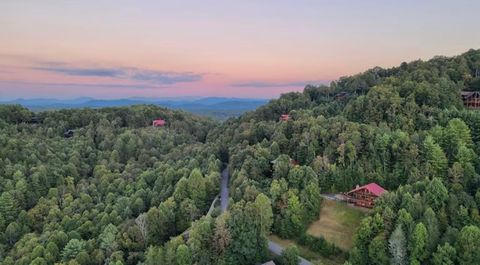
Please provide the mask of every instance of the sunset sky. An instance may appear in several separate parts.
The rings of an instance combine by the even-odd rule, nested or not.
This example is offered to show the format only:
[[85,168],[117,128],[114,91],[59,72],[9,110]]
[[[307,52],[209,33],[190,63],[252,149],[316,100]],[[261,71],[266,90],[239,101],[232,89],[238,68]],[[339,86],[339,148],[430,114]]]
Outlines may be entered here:
[[202,96],[256,97],[271,98],[287,91],[300,90],[308,83],[327,83],[341,76],[354,74],[375,66],[390,67],[405,61],[430,58],[436,55],[455,55],[480,46],[479,17],[480,1],[387,1],[321,1],[317,0],[275,1],[195,1],[119,1],[1,0],[0,5],[0,100],[19,98],[71,98],[87,96],[101,98]]

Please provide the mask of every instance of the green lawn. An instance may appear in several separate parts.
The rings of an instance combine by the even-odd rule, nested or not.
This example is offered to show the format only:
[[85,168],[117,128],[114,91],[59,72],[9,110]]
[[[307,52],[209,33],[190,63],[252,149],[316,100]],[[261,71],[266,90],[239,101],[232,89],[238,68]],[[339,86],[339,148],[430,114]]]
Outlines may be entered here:
[[365,217],[369,210],[355,207],[346,204],[346,203],[327,200],[324,200],[319,219],[311,224],[306,232],[315,237],[323,236],[327,241],[332,242],[345,251],[349,251],[352,247],[354,235],[363,217]]

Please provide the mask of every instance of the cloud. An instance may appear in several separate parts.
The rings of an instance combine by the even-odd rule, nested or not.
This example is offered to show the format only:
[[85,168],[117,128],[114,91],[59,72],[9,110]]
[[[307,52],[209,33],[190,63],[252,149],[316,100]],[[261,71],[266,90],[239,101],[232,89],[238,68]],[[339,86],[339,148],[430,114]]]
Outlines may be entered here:
[[180,73],[174,72],[164,72],[158,71],[140,70],[136,69],[130,73],[131,79],[138,81],[144,81],[161,84],[173,84],[183,82],[194,82],[199,81],[203,78],[202,74],[187,72]]
[[73,76],[82,76],[103,77],[120,77],[124,74],[122,70],[118,69],[98,68],[75,68],[59,66],[57,67],[32,67],[32,69],[36,70],[52,72]]
[[327,80],[315,80],[313,81],[305,81],[283,82],[274,82],[256,81],[233,83],[232,86],[237,87],[250,87],[265,88],[284,87],[301,86],[305,86],[308,84],[327,84],[331,81]]
[[86,67],[83,68],[79,67],[73,67],[60,64],[52,65],[32,67],[30,68],[34,70],[51,72],[71,76],[96,77],[105,77],[123,79],[131,80],[141,82],[145,82],[158,85],[168,85],[185,82],[194,82],[199,81],[203,78],[203,74],[188,72],[179,72],[159,71],[135,68],[130,67],[108,68]]
[[0,85],[21,85],[33,87],[38,87],[36,86],[45,87],[51,87],[74,88],[111,88],[134,89],[156,89],[160,87],[153,85],[137,84],[128,84],[114,83],[110,84],[100,83],[64,83],[42,82],[37,82],[15,81],[6,81],[0,80]]

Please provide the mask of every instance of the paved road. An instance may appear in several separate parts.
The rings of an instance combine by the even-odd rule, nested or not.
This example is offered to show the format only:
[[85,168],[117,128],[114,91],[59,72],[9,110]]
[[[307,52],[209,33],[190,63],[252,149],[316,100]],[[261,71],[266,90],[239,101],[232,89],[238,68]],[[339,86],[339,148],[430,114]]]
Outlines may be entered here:
[[[282,251],[283,253],[283,248],[279,245],[275,243],[274,242],[269,240],[268,243],[268,250],[277,255],[281,255]],[[312,263],[308,261],[301,257],[298,258],[300,258],[300,262],[299,265],[312,265]]]
[[226,166],[224,170],[221,173],[221,186],[220,191],[221,207],[221,211],[222,213],[226,211],[228,207],[229,197],[228,199],[229,192],[228,188],[229,176],[228,166]]

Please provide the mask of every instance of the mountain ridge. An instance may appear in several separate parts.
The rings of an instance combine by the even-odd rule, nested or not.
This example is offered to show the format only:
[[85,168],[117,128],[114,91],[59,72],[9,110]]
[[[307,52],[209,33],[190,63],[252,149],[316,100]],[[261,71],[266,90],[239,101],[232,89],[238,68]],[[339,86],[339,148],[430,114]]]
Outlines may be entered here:
[[207,116],[222,120],[232,117],[238,116],[242,114],[246,111],[253,110],[267,103],[269,99],[244,98],[226,97],[216,97],[194,98],[187,97],[173,98],[137,98],[99,99],[88,97],[79,97],[81,98],[67,99],[41,98],[27,99],[21,98],[9,101],[0,101],[0,105],[4,105],[19,104],[33,111],[37,111],[61,109],[93,108],[114,107],[151,104],[174,109],[181,109],[195,114]]

